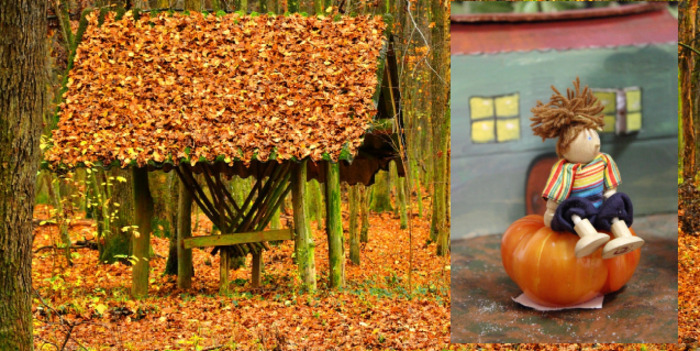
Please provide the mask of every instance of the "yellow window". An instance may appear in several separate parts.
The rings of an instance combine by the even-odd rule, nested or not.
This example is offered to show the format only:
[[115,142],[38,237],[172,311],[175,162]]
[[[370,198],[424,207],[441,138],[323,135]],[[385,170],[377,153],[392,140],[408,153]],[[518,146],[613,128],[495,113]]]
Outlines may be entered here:
[[519,94],[513,94],[495,98],[496,112],[496,117],[513,117],[519,115]]
[[617,94],[613,91],[593,91],[594,96],[596,96],[603,105],[604,107],[603,113],[607,115],[609,114],[614,116],[616,113],[616,98]]
[[635,90],[628,90],[624,93],[626,93],[627,108],[628,112],[640,111],[641,109],[641,90],[637,89],[633,89]]
[[627,123],[627,130],[625,131],[629,132],[627,133],[639,131],[641,129],[642,117],[641,112],[636,112],[632,113],[628,113],[626,121]]
[[470,100],[471,118],[475,120],[494,117],[494,113],[493,98],[473,97]]
[[517,140],[520,138],[520,131],[519,118],[511,118],[507,119],[497,119],[497,142],[503,142]]
[[486,143],[495,141],[494,130],[494,122],[493,118],[488,120],[478,121],[472,123],[472,141],[475,143]]

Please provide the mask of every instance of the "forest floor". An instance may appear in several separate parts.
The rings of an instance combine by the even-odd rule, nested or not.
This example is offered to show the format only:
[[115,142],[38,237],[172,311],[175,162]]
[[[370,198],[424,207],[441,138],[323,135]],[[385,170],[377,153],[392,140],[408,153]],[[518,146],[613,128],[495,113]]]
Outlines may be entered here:
[[[33,285],[39,295],[33,298],[35,346],[39,350],[71,350],[221,350],[236,349],[283,350],[292,349],[315,350],[359,348],[366,349],[439,349],[449,344],[450,326],[450,257],[437,257],[435,243],[429,243],[429,217],[413,218],[411,295],[408,283],[409,253],[409,231],[399,229],[399,220],[391,213],[377,214],[370,212],[369,242],[361,245],[361,265],[356,266],[346,261],[346,289],[334,292],[328,288],[327,242],[324,231],[312,221],[319,292],[311,294],[301,292],[296,265],[292,263],[293,241],[286,241],[265,253],[261,288],[253,289],[249,286],[250,256],[245,267],[231,271],[232,291],[227,297],[218,295],[219,257],[198,249],[193,250],[194,276],[192,289],[188,291],[177,290],[175,277],[163,274],[168,253],[168,238],[152,237],[151,242],[155,256],[151,261],[149,297],[139,300],[130,299],[131,267],[124,264],[98,264],[98,251],[80,248],[73,252],[73,266],[68,266],[61,251],[45,249],[33,255]],[[35,229],[34,250],[61,243],[56,225],[40,225]],[[69,229],[72,240],[94,239],[95,225],[93,220],[75,219]],[[201,215],[194,235],[208,235],[211,224]],[[49,212],[45,206],[37,205],[35,219],[46,219]],[[348,210],[344,209],[344,223],[347,227]]]
[[[700,285],[697,284],[700,280],[700,233],[686,233],[682,228],[682,222],[679,220],[679,248],[678,252],[679,266],[678,276],[679,282],[678,301],[679,323],[679,343],[686,344],[693,344],[693,348],[698,348],[700,340]],[[684,215],[682,208],[679,212],[679,217]],[[693,218],[692,221],[696,222],[698,218]]]

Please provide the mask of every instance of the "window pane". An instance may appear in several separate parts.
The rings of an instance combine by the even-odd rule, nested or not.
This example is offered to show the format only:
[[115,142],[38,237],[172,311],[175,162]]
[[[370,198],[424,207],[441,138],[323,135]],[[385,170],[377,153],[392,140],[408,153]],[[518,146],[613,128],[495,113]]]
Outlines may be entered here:
[[627,114],[627,128],[626,132],[629,133],[638,131],[641,129],[642,117],[641,112],[636,112],[632,113]]
[[492,142],[495,140],[494,131],[494,119],[479,121],[472,123],[472,141],[475,143],[483,143]]
[[641,91],[637,88],[632,88],[629,90],[625,90],[627,102],[627,111],[632,112],[641,111]]
[[612,91],[595,91],[594,89],[593,94],[600,100],[604,107],[603,113],[607,115],[607,114],[616,115],[616,92]]
[[493,98],[473,97],[470,100],[471,119],[475,120],[487,118],[493,118],[494,114]]
[[498,142],[504,142],[508,141],[517,140],[520,138],[520,133],[519,118],[512,118],[508,119],[498,119],[496,125]]
[[496,117],[513,117],[519,115],[519,94],[514,94],[495,98],[496,110]]

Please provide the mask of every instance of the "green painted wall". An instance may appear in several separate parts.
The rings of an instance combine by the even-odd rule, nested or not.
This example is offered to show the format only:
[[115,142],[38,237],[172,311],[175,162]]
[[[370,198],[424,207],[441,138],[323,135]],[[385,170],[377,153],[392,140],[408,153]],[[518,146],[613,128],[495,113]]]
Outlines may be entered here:
[[[623,181],[620,190],[631,196],[635,206],[635,215],[677,211],[677,147],[678,129],[677,52],[676,43],[641,47],[637,46],[563,51],[541,51],[484,55],[452,55],[452,240],[479,235],[502,233],[508,225],[525,214],[525,186],[528,169],[535,158],[544,154],[555,154],[554,140],[544,142],[532,135],[529,118],[537,100],[547,101],[552,93],[550,86],[554,85],[561,91],[572,86],[572,82],[578,75],[583,83],[592,88],[623,88],[638,85],[642,90],[642,130],[637,134],[622,136],[611,134],[601,134],[602,151],[611,154],[620,168]],[[520,140],[503,143],[476,144],[471,141],[471,128],[469,100],[472,96],[492,96],[519,93]]]

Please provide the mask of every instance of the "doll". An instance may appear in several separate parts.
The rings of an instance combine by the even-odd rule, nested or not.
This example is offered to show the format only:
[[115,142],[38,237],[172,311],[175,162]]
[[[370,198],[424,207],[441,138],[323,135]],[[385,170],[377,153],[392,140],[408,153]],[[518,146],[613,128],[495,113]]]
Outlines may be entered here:
[[[600,152],[600,139],[596,130],[600,130],[604,124],[602,112],[604,107],[586,86],[581,92],[579,77],[574,82],[574,91],[567,89],[567,97],[563,96],[552,86],[554,93],[547,105],[538,100],[536,107],[530,109],[533,114],[531,126],[535,135],[545,138],[558,138],[556,149],[557,154],[560,158],[553,167],[542,195],[547,202],[544,218],[545,225],[557,231],[566,231],[575,233],[580,237],[575,248],[576,257],[589,256],[604,244],[602,258],[611,258],[634,250],[645,244],[642,239],[632,235],[628,227],[633,222],[633,208],[628,195],[616,191],[620,181],[620,174],[614,161],[609,155]],[[603,230],[612,232],[614,239],[610,240],[610,235],[597,232]]]

